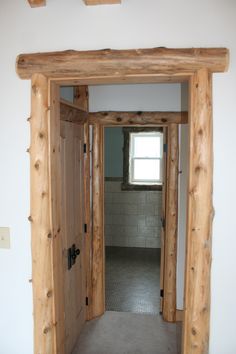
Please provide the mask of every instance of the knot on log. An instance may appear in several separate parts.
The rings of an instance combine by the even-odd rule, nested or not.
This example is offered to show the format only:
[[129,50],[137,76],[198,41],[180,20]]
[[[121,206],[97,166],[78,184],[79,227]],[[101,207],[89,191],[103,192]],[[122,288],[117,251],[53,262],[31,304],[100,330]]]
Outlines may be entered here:
[[198,133],[200,136],[203,135],[203,129],[201,127],[198,131]]
[[38,92],[38,89],[36,85],[32,85],[32,91],[35,96]]
[[47,298],[48,298],[52,297],[52,293],[53,295],[52,290],[49,290],[49,292],[48,290],[46,294]]
[[40,166],[40,161],[36,161],[34,165],[35,169],[38,170],[39,170]]
[[43,331],[44,334],[47,334],[50,330],[51,329],[50,326],[48,326],[44,328]]

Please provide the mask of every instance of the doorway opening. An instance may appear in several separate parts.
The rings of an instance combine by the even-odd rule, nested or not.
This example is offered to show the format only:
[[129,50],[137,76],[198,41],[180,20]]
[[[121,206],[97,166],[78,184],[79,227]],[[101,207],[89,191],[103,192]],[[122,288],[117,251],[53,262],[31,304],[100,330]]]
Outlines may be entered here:
[[[105,192],[104,202],[105,206],[105,233],[106,258],[105,267],[106,295],[105,304],[106,310],[112,311],[140,313],[159,314],[160,310],[160,269],[161,247],[162,187],[161,170],[158,176],[141,176],[145,171],[144,165],[148,162],[158,173],[158,163],[157,159],[162,158],[162,152],[163,142],[159,143],[159,137],[155,135],[155,128],[140,128],[132,127],[128,133],[127,128],[105,128],[104,138],[105,142],[104,150],[105,156],[104,162],[105,168],[104,176]],[[130,134],[137,134],[135,155],[139,164],[135,173],[139,179],[138,183],[127,185],[126,180],[130,180],[130,176],[125,176],[131,172],[131,163],[130,149],[124,145],[130,138]],[[151,181],[152,177],[158,178],[158,182]],[[127,159],[130,166],[125,166]]]
[[[211,230],[213,213],[212,202],[212,163],[213,159],[212,138],[212,73],[227,71],[229,60],[229,51],[225,48],[204,48],[178,49],[156,48],[141,50],[115,51],[111,50],[84,52],[71,51],[52,53],[22,54],[17,59],[17,71],[21,78],[32,79],[31,141],[30,153],[31,159],[31,210],[32,240],[34,316],[35,352],[46,354],[65,353],[64,304],[61,294],[63,290],[63,275],[61,271],[61,263],[60,194],[59,183],[60,179],[59,112],[59,85],[118,84],[122,82],[131,83],[160,82],[189,82],[189,123],[190,127],[189,150],[188,212],[187,217],[187,242],[185,276],[185,292],[182,350],[183,354],[197,353],[202,354],[208,352],[209,334],[211,250]],[[100,258],[103,244],[102,235],[103,221],[99,212],[101,204],[99,187],[103,185],[103,174],[100,161],[102,151],[101,146],[93,157],[93,174],[95,178],[93,198],[95,202],[93,206],[97,219],[93,218],[91,301],[87,316],[97,317],[103,308],[104,300],[97,291],[103,284],[103,263]],[[88,113],[86,117],[94,127],[94,142],[98,143],[103,141],[103,131],[102,124],[104,115],[97,116],[95,121]],[[118,118],[115,122],[123,122],[123,119]]]

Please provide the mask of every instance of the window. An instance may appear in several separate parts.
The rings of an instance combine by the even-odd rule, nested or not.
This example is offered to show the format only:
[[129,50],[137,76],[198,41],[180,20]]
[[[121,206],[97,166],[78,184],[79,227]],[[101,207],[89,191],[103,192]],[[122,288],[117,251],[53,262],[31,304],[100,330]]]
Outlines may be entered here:
[[163,133],[162,129],[148,128],[124,128],[124,178],[123,189],[161,189],[162,185],[163,157]]

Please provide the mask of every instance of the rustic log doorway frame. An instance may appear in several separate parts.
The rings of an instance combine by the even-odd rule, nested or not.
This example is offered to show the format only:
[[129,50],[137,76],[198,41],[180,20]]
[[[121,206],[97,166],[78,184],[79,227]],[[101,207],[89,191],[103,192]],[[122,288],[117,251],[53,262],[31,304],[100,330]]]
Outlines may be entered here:
[[[164,154],[165,176],[162,191],[164,193],[162,209],[162,215],[165,225],[162,225],[161,250],[161,274],[160,278],[161,300],[160,310],[165,321],[172,322],[176,322],[176,279],[177,257],[177,238],[178,216],[178,177],[179,147],[179,124],[187,124],[187,112],[149,112],[149,119],[143,119],[145,112],[130,113],[108,112],[104,112],[104,115],[100,113],[90,113],[90,117],[89,121],[93,130],[92,147],[92,189],[93,201],[92,205],[93,243],[92,250],[93,256],[91,261],[92,277],[92,288],[90,292],[92,310],[90,309],[91,318],[101,316],[105,311],[105,244],[104,221],[104,208],[105,204],[104,197],[104,154],[105,142],[104,138],[105,128],[111,127],[148,128],[150,129],[163,128],[165,132],[165,138],[168,145],[167,151]],[[159,119],[150,118],[159,115]],[[125,117],[129,119],[123,119]]]
[[31,164],[31,220],[34,314],[34,352],[38,354],[63,354],[64,350],[63,301],[58,290],[62,286],[60,276],[61,265],[60,242],[60,219],[59,215],[60,191],[58,171],[60,150],[59,141],[59,85],[78,86],[76,85],[160,82],[189,82],[189,125],[190,129],[189,152],[189,170],[186,259],[185,276],[185,296],[182,345],[182,354],[207,354],[209,342],[210,294],[211,248],[211,234],[213,213],[212,200],[212,174],[213,158],[212,135],[212,73],[227,71],[229,60],[229,51],[224,48],[171,49],[157,48],[152,49],[120,51],[106,50],[102,51],[82,52],[69,51],[65,52],[27,54],[17,57],[17,72],[22,79],[31,79],[32,85],[31,128],[31,144],[30,148]]

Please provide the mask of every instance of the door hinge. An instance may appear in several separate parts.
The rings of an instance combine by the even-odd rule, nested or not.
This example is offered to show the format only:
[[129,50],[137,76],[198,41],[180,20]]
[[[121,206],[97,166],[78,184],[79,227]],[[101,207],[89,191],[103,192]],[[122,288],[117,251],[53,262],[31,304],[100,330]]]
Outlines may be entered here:
[[85,300],[86,306],[88,306],[88,298],[87,296]]
[[165,229],[166,223],[165,218],[161,218],[161,225],[163,229]]
[[167,153],[168,145],[167,143],[164,143],[163,148],[164,153]]
[[88,152],[87,151],[87,144],[84,144],[84,153]]
[[164,298],[164,289],[161,289],[160,292],[160,297],[163,298]]
[[84,233],[87,233],[87,224],[84,224]]

